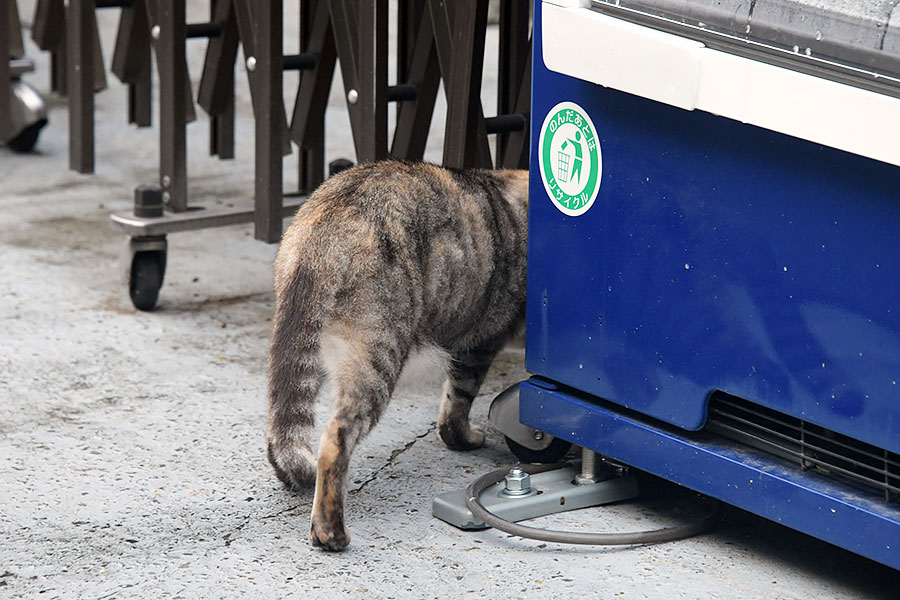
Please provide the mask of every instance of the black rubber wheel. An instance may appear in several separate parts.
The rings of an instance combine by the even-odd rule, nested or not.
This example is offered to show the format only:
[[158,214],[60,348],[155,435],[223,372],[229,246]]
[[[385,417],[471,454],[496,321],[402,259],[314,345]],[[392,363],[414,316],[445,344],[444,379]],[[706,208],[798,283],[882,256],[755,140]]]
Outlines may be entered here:
[[542,450],[532,450],[523,446],[504,435],[507,446],[520,462],[531,464],[550,464],[558,462],[565,456],[573,444],[560,438],[554,438],[548,447]]
[[166,257],[165,251],[157,250],[155,251],[141,251],[136,253],[132,261],[129,282],[129,293],[134,306],[140,311],[150,311],[155,307],[163,281]]
[[334,160],[329,163],[328,172],[328,176],[331,177],[341,172],[349,169],[353,167],[354,163],[347,159],[339,158]]
[[32,151],[36,144],[41,130],[47,123],[47,119],[43,119],[23,129],[18,135],[7,142],[7,146],[16,152],[21,153],[26,153]]

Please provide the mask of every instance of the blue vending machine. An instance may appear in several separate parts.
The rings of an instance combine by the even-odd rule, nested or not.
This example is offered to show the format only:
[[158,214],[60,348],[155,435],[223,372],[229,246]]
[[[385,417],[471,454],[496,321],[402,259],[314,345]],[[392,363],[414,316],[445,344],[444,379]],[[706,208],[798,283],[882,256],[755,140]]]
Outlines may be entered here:
[[520,419],[525,424],[900,569],[900,123],[900,12],[881,0],[671,0],[537,1],[535,5],[529,263],[526,366],[534,376],[520,387]]

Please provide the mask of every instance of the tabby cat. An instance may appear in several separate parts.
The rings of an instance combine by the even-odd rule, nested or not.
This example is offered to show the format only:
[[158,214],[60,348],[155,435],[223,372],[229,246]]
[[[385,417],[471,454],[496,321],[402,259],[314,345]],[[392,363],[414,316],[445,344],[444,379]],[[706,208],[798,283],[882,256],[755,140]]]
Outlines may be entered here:
[[[382,161],[354,167],[327,180],[309,198],[286,231],[275,261],[276,310],[270,351],[268,457],[278,477],[292,489],[315,485],[310,537],[312,544],[327,550],[341,550],[350,543],[343,512],[351,452],[382,416],[406,359],[418,349],[437,348],[450,357],[438,419],[438,432],[448,448],[460,450],[481,447],[485,433],[469,422],[469,410],[493,358],[524,322],[527,232],[527,171],[449,170],[425,163]],[[320,439],[317,461],[313,451],[314,400],[326,375],[333,381],[337,406]]]

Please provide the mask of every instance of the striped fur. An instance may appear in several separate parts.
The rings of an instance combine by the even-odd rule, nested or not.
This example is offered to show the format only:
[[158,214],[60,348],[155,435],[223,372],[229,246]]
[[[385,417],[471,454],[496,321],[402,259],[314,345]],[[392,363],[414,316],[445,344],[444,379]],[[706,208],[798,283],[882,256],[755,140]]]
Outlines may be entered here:
[[[268,455],[278,477],[291,488],[316,487],[311,520],[311,543],[328,550],[342,550],[350,541],[342,518],[349,460],[355,446],[377,422],[388,403],[401,370],[410,353],[426,346],[440,349],[451,357],[438,419],[439,434],[451,449],[470,449],[483,445],[484,433],[469,423],[469,410],[493,358],[524,321],[527,232],[527,171],[452,171],[422,163],[386,161],[362,165],[330,178],[308,199],[285,234],[275,262],[276,309],[270,350]],[[321,437],[317,461],[312,450],[314,399],[326,374],[335,383],[336,408]]]

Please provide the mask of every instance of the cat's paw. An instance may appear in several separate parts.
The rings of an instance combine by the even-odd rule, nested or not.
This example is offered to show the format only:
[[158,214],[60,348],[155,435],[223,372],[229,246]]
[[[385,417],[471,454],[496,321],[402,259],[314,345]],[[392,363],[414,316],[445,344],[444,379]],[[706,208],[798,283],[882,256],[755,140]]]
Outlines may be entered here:
[[453,450],[471,450],[479,448],[483,446],[485,441],[485,434],[483,428],[476,426],[468,426],[464,429],[445,425],[439,427],[439,433],[446,446]]
[[350,536],[345,527],[342,526],[336,527],[314,520],[311,525],[310,534],[310,540],[313,546],[323,550],[332,552],[344,550],[349,544],[350,540]]

